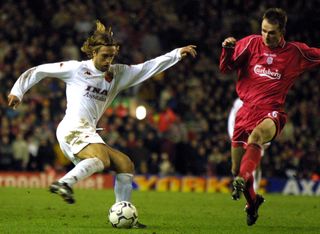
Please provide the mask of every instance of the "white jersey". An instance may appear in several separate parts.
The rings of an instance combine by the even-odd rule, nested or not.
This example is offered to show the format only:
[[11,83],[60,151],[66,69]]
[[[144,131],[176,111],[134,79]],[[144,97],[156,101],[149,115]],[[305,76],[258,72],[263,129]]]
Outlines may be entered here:
[[46,77],[55,77],[60,79],[66,83],[66,93],[67,107],[65,115],[63,119],[60,123],[57,130],[57,137],[61,147],[65,154],[75,163],[78,162],[73,156],[90,143],[104,143],[100,136],[96,132],[96,125],[100,118],[119,92],[132,86],[136,85],[161,72],[176,64],[181,58],[180,49],[176,49],[166,54],[137,65],[133,65],[115,64],[110,66],[110,71],[113,75],[113,79],[105,79],[105,73],[96,69],[92,60],[80,61],[69,61],[39,65],[28,70],[21,75],[12,88],[11,93],[22,100],[24,94],[34,85]]
[[240,99],[241,98],[237,98],[234,102],[229,114],[228,121],[228,133],[231,140],[233,135],[234,129],[236,116],[239,109],[242,107],[243,103]]

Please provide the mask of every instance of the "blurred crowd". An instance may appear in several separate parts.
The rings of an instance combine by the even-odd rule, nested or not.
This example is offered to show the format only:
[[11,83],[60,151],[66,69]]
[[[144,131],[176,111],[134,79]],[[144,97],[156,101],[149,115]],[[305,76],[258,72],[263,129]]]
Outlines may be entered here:
[[[49,170],[63,171],[72,166],[64,157],[59,148],[55,135],[55,131],[59,121],[63,118],[66,104],[64,83],[54,78],[49,78],[42,81],[25,95],[22,105],[16,111],[7,107],[7,96],[12,86],[21,73],[29,68],[40,64],[68,60],[83,60],[87,59],[80,51],[80,47],[89,34],[93,31],[96,19],[100,19],[105,25],[111,26],[115,37],[122,47],[116,62],[130,64],[136,64],[167,52],[175,48],[191,44],[197,45],[198,55],[196,59],[185,59],[172,68],[140,85],[124,92],[118,98],[127,101],[128,105],[120,103],[107,110],[98,125],[105,130],[99,132],[108,144],[128,154],[135,161],[137,173],[170,175],[230,176],[230,141],[227,134],[227,121],[228,113],[236,96],[235,89],[235,75],[221,75],[218,70],[218,63],[223,39],[231,35],[238,38],[254,33],[260,34],[260,19],[266,8],[275,6],[282,7],[287,11],[289,19],[287,29],[286,40],[302,41],[311,46],[320,47],[320,31],[313,26],[320,23],[320,2],[315,0],[305,1],[193,0],[176,1],[168,0],[56,0],[24,0],[18,1],[9,0],[0,2],[0,115],[0,170],[42,171]],[[314,178],[320,174],[320,73],[319,68],[303,75],[295,84],[287,98],[288,123],[282,134],[268,149],[262,161],[263,176]],[[148,107],[147,118],[138,121],[129,111],[131,103],[142,103]]]

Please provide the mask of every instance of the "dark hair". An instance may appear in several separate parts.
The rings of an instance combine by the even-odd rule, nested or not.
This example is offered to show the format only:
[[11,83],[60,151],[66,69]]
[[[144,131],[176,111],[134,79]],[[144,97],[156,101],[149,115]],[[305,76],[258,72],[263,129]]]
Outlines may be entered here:
[[87,54],[88,57],[91,58],[93,57],[93,52],[98,50],[102,46],[118,46],[113,37],[113,33],[111,27],[107,30],[103,24],[98,20],[96,22],[96,29],[93,34],[92,36],[91,36],[86,40],[80,50]]
[[263,16],[263,19],[266,19],[269,23],[274,24],[278,24],[279,26],[280,31],[284,34],[285,32],[287,20],[287,15],[285,11],[283,9],[279,8],[270,8],[268,9],[267,9]]

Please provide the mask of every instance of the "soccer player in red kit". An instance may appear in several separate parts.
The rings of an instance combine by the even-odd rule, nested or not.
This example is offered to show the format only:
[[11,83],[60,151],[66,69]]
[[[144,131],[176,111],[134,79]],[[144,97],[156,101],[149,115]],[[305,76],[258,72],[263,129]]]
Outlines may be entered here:
[[220,71],[224,73],[236,71],[238,76],[236,88],[239,97],[244,103],[242,108],[238,111],[232,141],[231,153],[232,159],[232,173],[234,176],[232,198],[238,200],[242,191],[247,201],[246,211],[247,213],[247,223],[249,226],[254,224],[258,217],[258,208],[264,202],[264,198],[260,195],[255,193],[253,186],[253,178],[252,173],[260,162],[262,146],[264,143],[272,141],[281,131],[285,125],[287,116],[284,110],[284,106],[286,95],[296,79],[304,72],[310,69],[320,65],[320,48],[312,48],[303,43],[297,42],[286,42],[284,38],[287,16],[284,10],[277,8],[270,8],[263,14],[261,29],[261,35],[250,35],[238,41],[234,37],[229,37],[224,40],[222,44],[222,52],[220,60]]

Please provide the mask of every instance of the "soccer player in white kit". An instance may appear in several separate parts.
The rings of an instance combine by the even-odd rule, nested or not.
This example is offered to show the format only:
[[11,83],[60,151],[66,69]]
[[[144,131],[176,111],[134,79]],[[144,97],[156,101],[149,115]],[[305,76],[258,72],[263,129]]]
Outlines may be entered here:
[[[112,148],[105,143],[96,131],[96,125],[100,118],[119,92],[142,82],[174,65],[187,55],[196,56],[196,46],[190,45],[176,49],[166,54],[137,65],[112,64],[114,57],[119,53],[119,47],[114,40],[111,28],[107,30],[101,22],[97,20],[95,33],[86,40],[81,49],[91,59],[84,61],[67,61],[40,65],[32,68],[23,73],[15,83],[8,97],[8,103],[10,107],[16,108],[22,100],[24,94],[33,86],[41,80],[47,77],[57,77],[66,83],[66,91],[67,107],[65,115],[58,127],[56,133],[60,146],[66,157],[70,159],[75,165],[73,169],[57,181],[51,184],[50,191],[60,195],[68,203],[75,203],[72,187],[75,183],[88,177],[94,173],[109,168],[115,169],[116,173],[114,190],[116,201],[130,201],[131,197],[134,166],[129,157],[121,152]],[[143,224],[137,222],[137,228],[145,228]]]
[[[232,140],[233,133],[234,129],[235,121],[238,110],[242,107],[243,103],[240,98],[237,98],[234,102],[229,114],[228,121],[228,133],[231,140]],[[254,189],[256,192],[259,188],[259,186],[261,179],[262,175],[261,166],[259,166],[253,173],[255,179],[254,180]],[[264,155],[264,151],[270,144],[271,143],[266,143],[265,145],[264,143],[264,147],[262,150],[262,156]]]

